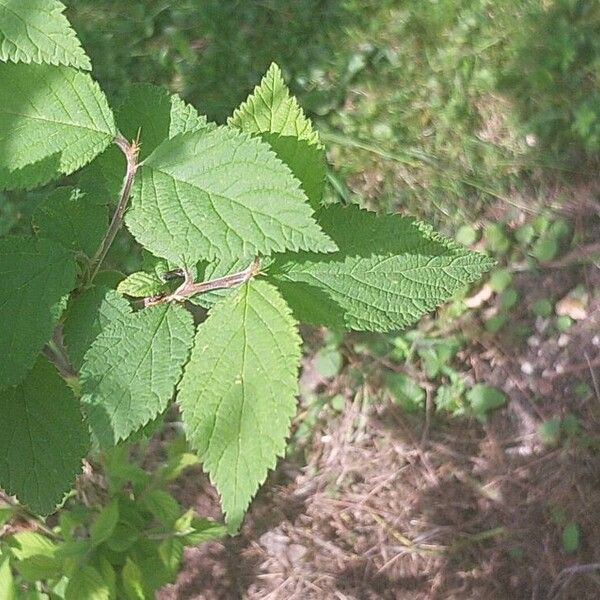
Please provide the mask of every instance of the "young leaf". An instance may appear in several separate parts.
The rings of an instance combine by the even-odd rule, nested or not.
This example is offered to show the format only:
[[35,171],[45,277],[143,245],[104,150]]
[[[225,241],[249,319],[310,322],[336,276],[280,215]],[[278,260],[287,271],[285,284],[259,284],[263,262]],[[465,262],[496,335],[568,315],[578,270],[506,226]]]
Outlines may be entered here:
[[168,283],[164,281],[155,273],[150,273],[143,271],[139,271],[131,274],[118,284],[117,290],[119,294],[130,296],[134,298],[139,298],[156,295],[168,291],[169,287]]
[[274,251],[310,249],[316,252],[331,252],[337,248],[312,219],[313,210],[305,203],[305,196],[289,169],[276,158],[266,144],[236,130],[220,127],[211,131],[204,130],[180,135],[160,145],[145,162],[139,172],[131,207],[126,216],[126,224],[138,241],[155,255],[163,257],[183,266],[194,264],[203,259],[269,254]]
[[0,436],[0,485],[7,493],[12,494],[38,514],[49,514],[69,489],[81,467],[81,461],[89,449],[89,436],[76,400],[53,366],[44,359],[40,359],[24,381],[17,386],[0,391],[0,413],[2,417]]
[[76,35],[63,13],[65,6],[56,0],[0,0],[0,61],[9,61],[27,63],[48,63],[54,65],[65,65],[87,70],[91,69],[90,60],[84,52]]
[[258,135],[269,144],[280,159],[289,166],[293,174],[300,182],[311,204],[315,209],[319,207],[323,192],[326,173],[325,151],[310,121],[305,116],[297,101],[289,92],[278,66],[273,63],[259,85],[242,105],[235,112],[227,123],[249,133]]
[[179,387],[178,401],[181,406],[188,439],[198,452],[204,467],[221,496],[223,507],[230,529],[237,530],[250,500],[284,451],[291,419],[296,409],[297,375],[300,358],[300,340],[288,308],[276,289],[264,281],[251,280],[215,306],[207,320],[199,327],[191,357]]
[[83,363],[84,355],[101,331],[116,320],[123,319],[132,313],[129,303],[116,292],[105,287],[100,286],[87,289],[71,299],[67,308],[63,329],[64,339],[72,365],[76,370],[80,369]]
[[182,307],[174,305],[163,305],[150,308],[130,315],[117,321],[103,329],[86,354],[80,374],[80,379],[83,391],[82,401],[92,432],[102,447],[109,447],[126,438],[166,409],[180,376],[193,340],[193,321],[191,315]]
[[78,190],[64,187],[56,190],[37,208],[33,215],[33,222],[34,228],[40,236],[57,242],[74,252],[82,252],[88,256],[92,257],[100,244],[108,226],[108,212],[107,207],[90,203]]
[[433,233],[429,228],[409,218],[391,215],[380,216],[354,206],[347,207],[331,206],[319,212],[318,219],[325,232],[333,239],[340,249],[339,253],[323,256],[314,253],[288,254],[276,258],[271,273],[271,279],[278,284],[282,282],[281,290],[298,318],[311,323],[340,326],[335,312],[343,315],[345,326],[352,329],[384,332],[403,328],[448,299],[464,285],[475,280],[493,263],[484,256],[470,251]]
[[19,383],[34,363],[43,346],[51,337],[55,326],[64,308],[63,298],[75,285],[75,263],[70,253],[55,242],[31,237],[7,237],[0,240],[0,357],[0,388]]
[[70,174],[90,161],[110,144],[117,133],[112,114],[101,90],[88,74],[66,67],[58,67],[50,65],[0,63],[0,188],[13,189],[38,186],[64,174]]
[[0,553],[0,597],[6,600],[15,600],[16,596],[16,591],[14,579],[12,573],[8,556],[3,556]]

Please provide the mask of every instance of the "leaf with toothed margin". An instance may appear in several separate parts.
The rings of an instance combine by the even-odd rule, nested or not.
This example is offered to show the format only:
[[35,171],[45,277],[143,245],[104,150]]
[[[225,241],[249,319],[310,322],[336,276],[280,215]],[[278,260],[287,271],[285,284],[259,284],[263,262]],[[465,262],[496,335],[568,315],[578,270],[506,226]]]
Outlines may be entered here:
[[218,489],[230,531],[236,531],[251,499],[285,450],[291,419],[296,411],[297,378],[301,353],[297,326],[287,306],[275,288],[265,281],[251,280],[214,306],[208,319],[198,328],[191,357],[179,386],[178,402],[181,407],[188,440],[197,451],[212,482]]
[[63,13],[66,7],[58,0],[0,0],[0,61],[7,61],[27,63],[48,63],[54,65],[65,65],[87,70],[91,70],[91,64],[70,24]]
[[75,285],[75,262],[72,254],[59,244],[49,240],[15,236],[0,239],[0,389],[20,382],[35,362],[45,343],[49,341],[65,305],[65,298]]
[[103,93],[88,74],[68,67],[51,65],[0,63],[0,189],[15,189],[36,187],[58,177],[72,173],[89,162],[109,145],[117,133],[113,117]]
[[405,327],[450,298],[465,285],[478,279],[494,262],[487,257],[471,251],[434,233],[431,228],[410,218],[393,215],[379,215],[353,206],[348,207],[332,206],[319,211],[317,218],[324,230],[338,245],[339,252],[324,256],[313,253],[286,254],[275,257],[269,273],[270,280],[279,286],[298,319],[313,324],[349,328],[361,331],[391,331]]
[[89,449],[90,439],[77,402],[71,391],[50,363],[41,357],[32,370],[18,386],[0,390],[0,413],[2,420],[0,431],[0,485],[8,494],[15,495],[24,504],[38,514],[46,515],[51,513],[71,487],[76,475],[81,471],[81,462]]
[[[115,109],[115,119],[119,130],[127,140],[139,139],[140,150],[139,159],[143,160],[148,156],[164,141],[182,133],[213,128],[217,126],[207,122],[206,117],[198,114],[194,107],[186,103],[178,95],[172,95],[163,88],[148,84],[132,84],[128,89],[124,102]],[[125,161],[121,151],[114,145],[108,148],[81,172],[80,179],[80,187],[86,191],[87,195],[97,203],[110,203],[116,200],[120,191],[125,167]]]
[[131,207],[126,216],[126,224],[138,242],[154,254],[181,265],[192,265],[203,259],[210,260],[227,257],[239,257],[291,250],[310,249],[316,252],[332,252],[337,247],[321,230],[312,217],[313,211],[306,202],[306,197],[287,166],[277,159],[266,144],[234,129],[220,127],[210,131],[203,130],[177,136],[161,144],[147,159],[139,171]]
[[291,96],[278,66],[274,62],[259,84],[245,102],[235,111],[228,124],[254,135],[258,135],[269,144],[280,159],[289,166],[294,175],[300,182],[311,204],[315,209],[319,207],[324,189],[326,173],[326,162],[325,151],[316,132],[295,98]]
[[170,401],[191,347],[194,330],[192,317],[183,307],[175,305],[159,305],[121,318],[102,330],[87,352],[80,373],[80,379],[83,393],[82,402],[93,436],[101,447],[109,447],[125,439],[166,409]]
[[85,354],[101,331],[116,321],[129,316],[132,312],[129,303],[115,291],[103,286],[94,286],[72,296],[69,301],[64,319],[63,330],[64,340],[72,366],[77,370],[81,368]]

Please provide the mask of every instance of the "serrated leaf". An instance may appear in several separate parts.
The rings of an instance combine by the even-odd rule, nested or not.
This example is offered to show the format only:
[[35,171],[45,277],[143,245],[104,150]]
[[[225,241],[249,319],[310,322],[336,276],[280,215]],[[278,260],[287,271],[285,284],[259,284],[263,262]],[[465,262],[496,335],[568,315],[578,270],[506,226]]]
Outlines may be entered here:
[[160,279],[160,277],[154,273],[148,273],[143,271],[139,271],[131,274],[118,284],[117,289],[118,293],[136,298],[156,295],[168,291],[169,287],[167,283]]
[[0,0],[0,61],[9,61],[27,63],[48,63],[54,65],[65,65],[87,70],[91,69],[90,61],[82,48],[76,35],[63,13],[65,6],[56,0]]
[[80,568],[76,569],[69,581],[65,591],[65,600],[110,600],[111,596],[110,587],[105,581],[103,576],[92,566],[87,565]]
[[35,229],[40,236],[57,242],[74,252],[82,252],[88,256],[93,256],[100,244],[108,226],[108,212],[107,207],[90,203],[78,190],[70,188],[59,188],[52,193],[34,212],[32,220]]
[[85,290],[71,299],[68,306],[63,327],[63,334],[69,357],[73,366],[78,371],[81,367],[85,354],[93,342],[103,329],[112,323],[131,314],[131,308],[128,302],[116,292],[105,287],[99,286]]
[[82,167],[108,146],[117,133],[113,117],[103,93],[88,74],[66,67],[58,67],[50,65],[0,63],[0,189],[13,189],[38,186],[60,176],[69,174]]
[[[332,206],[318,212],[318,219],[325,232],[335,241],[340,249],[339,253],[323,256],[313,253],[287,254],[275,258],[270,277],[274,282],[283,283],[281,290],[299,320],[315,324],[338,326],[340,314],[347,328],[383,332],[403,328],[448,299],[462,287],[475,280],[494,263],[486,257],[470,251],[432,232],[430,228],[410,218],[393,215],[380,216],[354,206],[346,207]],[[322,310],[321,303],[328,303],[328,310]]]
[[331,252],[336,247],[322,232],[312,217],[313,211],[305,201],[305,196],[289,169],[275,157],[266,144],[234,129],[221,127],[211,131],[199,131],[181,135],[161,144],[145,162],[139,172],[131,207],[126,216],[126,224],[138,241],[151,252],[183,266],[197,263],[201,259],[209,260],[269,253],[276,251],[310,249],[316,252]]
[[288,308],[276,289],[266,282],[251,280],[214,307],[208,319],[199,327],[191,357],[179,387],[178,401],[181,407],[188,440],[197,451],[212,482],[218,489],[229,526],[233,530],[238,528],[249,502],[266,477],[268,470],[274,468],[277,457],[284,453],[291,419],[296,410],[297,376],[300,358],[300,340]]
[[325,151],[310,121],[304,114],[296,99],[291,96],[278,66],[273,63],[259,85],[242,105],[235,112],[227,123],[249,133],[258,135],[269,144],[280,159],[289,166],[294,175],[301,183],[312,206],[318,208],[323,194],[326,172]]
[[193,318],[183,307],[161,305],[135,313],[117,321],[103,329],[86,354],[80,375],[83,392],[82,402],[92,433],[102,447],[109,447],[126,438],[166,409],[178,381],[192,343],[193,333]]
[[[160,143],[181,133],[195,131],[215,126],[206,122],[206,117],[198,115],[196,110],[176,95],[171,95],[163,88],[147,84],[134,84],[129,87],[124,101],[115,111],[115,119],[119,130],[128,140],[139,139],[140,147],[139,159],[142,160],[149,156]],[[96,203],[108,203],[117,200],[125,170],[125,162],[121,151],[115,146],[110,146],[82,172],[82,187]]]
[[7,237],[0,240],[0,357],[0,388],[19,383],[34,363],[43,346],[51,337],[55,326],[64,308],[63,297],[75,286],[75,263],[71,254],[56,242],[28,237]]
[[0,413],[2,417],[2,427],[0,431],[0,485],[7,493],[16,495],[20,501],[39,514],[49,514],[61,500],[63,496],[70,488],[81,467],[81,461],[86,454],[89,446],[89,437],[76,400],[53,366],[41,358],[27,377],[20,385],[0,391]]

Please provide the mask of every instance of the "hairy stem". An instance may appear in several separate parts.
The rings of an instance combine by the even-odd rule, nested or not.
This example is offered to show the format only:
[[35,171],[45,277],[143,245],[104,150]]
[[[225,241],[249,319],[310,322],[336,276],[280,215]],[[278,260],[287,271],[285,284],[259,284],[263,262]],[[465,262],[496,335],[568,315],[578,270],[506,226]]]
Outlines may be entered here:
[[128,142],[123,136],[120,135],[115,138],[114,142],[121,150],[125,156],[127,166],[117,206],[108,229],[92,261],[90,280],[91,281],[95,278],[116,236],[122,225],[124,216],[139,164],[138,160],[139,150],[139,145],[137,141]]
[[162,294],[155,296],[146,297],[143,302],[146,307],[168,302],[180,302],[191,296],[219,289],[229,288],[246,282],[256,275],[260,269],[260,263],[257,257],[245,270],[211,280],[195,283],[188,271],[183,270],[184,283],[171,294]]

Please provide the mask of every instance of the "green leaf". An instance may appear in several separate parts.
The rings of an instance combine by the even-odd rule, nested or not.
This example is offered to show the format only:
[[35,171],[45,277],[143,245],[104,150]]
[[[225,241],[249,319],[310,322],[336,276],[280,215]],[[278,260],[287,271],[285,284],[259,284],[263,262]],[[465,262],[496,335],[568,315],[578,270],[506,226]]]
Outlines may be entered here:
[[300,182],[312,206],[316,209],[320,204],[324,188],[326,173],[325,151],[309,119],[306,118],[296,99],[291,96],[278,66],[273,63],[259,85],[242,105],[235,111],[228,124],[249,133],[260,135],[263,140],[269,144],[280,159],[289,166],[293,174]]
[[0,61],[9,61],[27,63],[48,63],[54,65],[65,65],[87,70],[91,69],[90,60],[84,52],[76,35],[63,13],[65,6],[56,0],[0,0]]
[[64,308],[63,297],[75,286],[75,263],[70,253],[55,242],[29,237],[7,237],[0,240],[0,357],[0,388],[19,383],[34,363],[43,346],[51,337],[55,326]]
[[276,289],[266,282],[252,280],[239,288],[213,308],[208,319],[199,327],[191,357],[179,387],[178,401],[181,406],[188,439],[199,454],[204,467],[221,496],[223,508],[231,531],[237,529],[252,497],[285,450],[290,423],[296,407],[297,377],[300,358],[300,340],[288,308]]
[[116,292],[105,287],[100,286],[90,288],[71,298],[67,308],[63,329],[63,334],[69,357],[73,366],[77,371],[81,368],[85,354],[93,342],[103,329],[115,321],[126,317],[132,313],[129,303]]
[[38,186],[62,175],[70,174],[90,161],[110,144],[117,133],[113,117],[105,98],[99,87],[88,74],[70,68],[47,65],[0,63],[0,188],[13,189]]
[[476,417],[481,420],[485,420],[488,412],[494,409],[499,408],[505,405],[507,400],[505,394],[496,388],[485,384],[476,384],[466,393],[466,398],[470,404],[472,410]]
[[145,494],[142,500],[141,505],[157,519],[160,523],[166,527],[172,527],[180,516],[182,512],[181,508],[175,498],[165,490],[155,489]]
[[264,143],[236,130],[222,127],[208,132],[204,130],[180,135],[160,145],[145,162],[139,172],[131,207],[126,216],[126,224],[138,241],[151,252],[182,266],[195,264],[201,259],[209,260],[269,253],[274,251],[310,249],[316,252],[332,252],[337,248],[323,233],[312,217],[313,210],[305,202],[305,196],[289,169],[277,159]]
[[159,294],[169,290],[169,286],[167,282],[163,281],[157,274],[143,271],[139,271],[131,274],[118,284],[117,291],[119,294],[126,295],[136,298],[140,298]]
[[15,566],[20,575],[27,581],[33,583],[40,580],[56,578],[60,573],[60,562],[57,558],[57,551],[58,547],[51,541],[41,534],[29,531],[24,531],[16,534],[10,538],[9,543],[12,553],[15,558]]
[[18,386],[0,391],[0,413],[2,417],[2,426],[0,436],[0,485],[7,493],[16,495],[20,501],[39,514],[49,514],[70,488],[76,475],[81,469],[81,460],[86,455],[89,445],[89,437],[78,406],[72,393],[53,367],[44,359],[40,359],[26,379]]
[[103,507],[90,529],[90,539],[93,546],[98,546],[110,538],[114,531],[119,520],[119,512],[118,501],[114,498],[104,507]]
[[[115,111],[115,119],[119,130],[128,140],[139,139],[140,146],[140,160],[144,160],[164,141],[184,132],[190,132],[216,126],[207,123],[206,117],[198,115],[196,110],[176,95],[171,95],[163,88],[146,84],[134,84],[129,87],[124,101]],[[82,172],[81,186],[96,203],[107,203],[116,201],[120,190],[125,169],[125,162],[122,152],[115,146],[110,146]]]
[[576,552],[580,545],[580,536],[581,538],[580,529],[578,524],[574,522],[569,522],[564,528],[562,532],[561,539],[562,544],[563,548],[566,553],[572,553]]
[[108,211],[106,206],[92,204],[78,190],[70,188],[59,188],[52,193],[36,210],[33,215],[33,225],[39,236],[58,242],[73,252],[82,252],[91,258],[99,247],[108,226]]
[[343,357],[340,351],[334,347],[324,347],[315,354],[314,360],[316,369],[321,376],[326,379],[330,379],[336,376],[341,370],[343,363]]
[[14,583],[14,579],[8,558],[0,555],[0,598],[7,600],[15,600],[16,596],[16,591]]
[[65,600],[110,600],[111,596],[110,587],[105,581],[103,576],[93,567],[88,565],[77,569],[70,579],[65,592]]
[[386,375],[385,381],[386,386],[392,395],[395,402],[408,412],[415,412],[420,410],[424,405],[426,395],[424,390],[412,379],[403,373],[397,373],[391,372]]
[[193,333],[193,320],[190,314],[180,306],[161,305],[132,314],[111,324],[102,330],[86,354],[80,374],[80,379],[83,391],[82,401],[92,432],[102,447],[111,446],[126,438],[166,409],[178,381],[192,343]]
[[430,228],[410,218],[393,215],[378,216],[374,213],[355,207],[332,206],[320,211],[317,216],[322,227],[338,246],[339,252],[324,257],[314,253],[286,254],[275,258],[269,277],[277,284],[299,320],[311,323],[339,327],[341,316],[346,327],[352,329],[384,332],[403,328],[451,297],[466,284],[476,280],[492,263],[487,257],[468,250],[432,232]]
[[146,595],[144,589],[144,579],[140,569],[131,558],[128,557],[122,571],[122,582],[125,593],[128,600],[146,600]]

